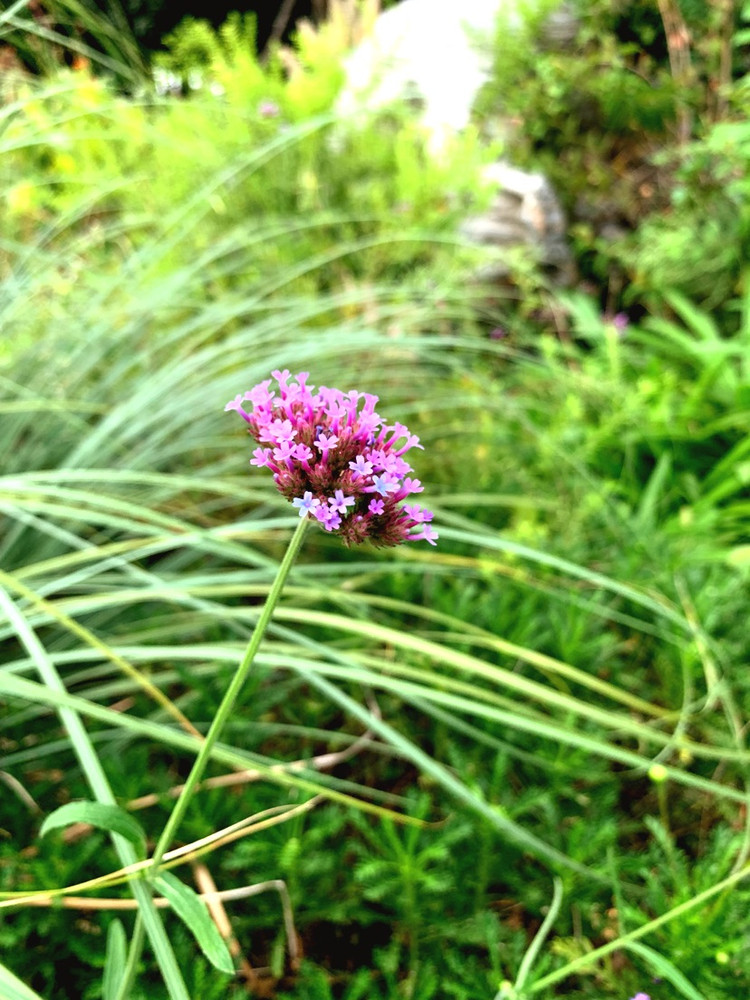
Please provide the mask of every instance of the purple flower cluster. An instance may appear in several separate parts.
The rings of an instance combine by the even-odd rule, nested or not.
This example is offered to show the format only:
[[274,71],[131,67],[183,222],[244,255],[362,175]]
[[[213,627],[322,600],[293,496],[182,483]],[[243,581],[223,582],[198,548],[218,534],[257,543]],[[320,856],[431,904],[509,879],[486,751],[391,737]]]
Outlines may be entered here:
[[[409,497],[424,490],[419,480],[408,476],[413,470],[403,457],[411,448],[422,446],[403,424],[386,425],[374,409],[379,397],[355,391],[345,393],[333,388],[307,386],[308,372],[292,376],[289,370],[272,372],[278,386],[278,396],[270,378],[229,402],[224,410],[236,410],[247,423],[250,435],[258,442],[251,465],[270,468],[279,491],[297,507],[300,517],[311,515],[328,531],[336,532],[348,546],[370,540],[375,546],[393,546],[408,541],[425,540],[434,546],[438,534],[430,524],[433,514],[416,503],[401,503]],[[247,402],[253,405],[249,413],[243,405]]]

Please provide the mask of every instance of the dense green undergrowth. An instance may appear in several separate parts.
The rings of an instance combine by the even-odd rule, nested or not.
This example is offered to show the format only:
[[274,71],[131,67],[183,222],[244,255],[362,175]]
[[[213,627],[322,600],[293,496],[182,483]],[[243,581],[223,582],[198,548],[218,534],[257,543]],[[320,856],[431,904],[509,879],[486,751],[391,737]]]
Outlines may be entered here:
[[[249,468],[248,441],[222,406],[278,368],[311,371],[313,382],[379,393],[379,410],[421,435],[418,472],[441,534],[439,547],[343,550],[336,538],[310,530],[259,657],[177,838],[188,845],[252,816],[258,825],[174,870],[186,884],[238,891],[225,905],[245,982],[214,970],[172,912],[163,919],[190,997],[273,996],[316,1000],[569,997],[734,1000],[750,991],[750,959],[744,927],[748,900],[747,585],[750,289],[743,269],[696,240],[694,273],[643,264],[655,230],[674,257],[689,226],[708,222],[714,197],[738,204],[750,181],[730,137],[742,137],[746,82],[735,65],[722,112],[695,126],[668,175],[674,209],[634,216],[628,240],[612,250],[581,239],[579,265],[592,278],[614,254],[621,281],[553,294],[528,266],[502,292],[475,281],[479,253],[454,235],[462,211],[486,197],[475,178],[491,153],[470,133],[438,164],[428,164],[416,124],[403,112],[349,134],[329,113],[338,85],[328,35],[306,36],[293,80],[250,56],[247,22],[236,19],[219,39],[199,30],[202,72],[222,85],[182,99],[116,95],[105,80],[77,69],[40,81],[7,77],[3,96],[0,395],[3,464],[0,477],[0,780],[1,962],[46,1000],[111,998],[103,981],[107,935],[119,917],[129,939],[135,927],[127,885],[107,883],[52,901],[42,895],[117,871],[121,863],[103,831],[69,828],[38,837],[43,818],[62,804],[91,796],[81,742],[63,712],[80,717],[118,803],[138,818],[153,845],[199,745],[194,732],[205,733],[274,577],[295,519],[263,473]],[[642,70],[664,84],[657,133],[670,141],[678,114],[664,52],[655,43]],[[133,998],[168,996],[157,963],[145,950]],[[554,106],[539,107],[538,81],[529,83],[528,156]],[[615,142],[604,121],[592,126],[586,152],[604,168]],[[551,55],[539,79],[582,80],[581,62]],[[701,195],[701,178],[714,162],[727,169],[728,184]],[[732,239],[746,239],[744,209],[732,215]],[[4,972],[0,995],[30,997]],[[623,74],[633,50],[617,48]],[[715,273],[708,292],[692,278]]]

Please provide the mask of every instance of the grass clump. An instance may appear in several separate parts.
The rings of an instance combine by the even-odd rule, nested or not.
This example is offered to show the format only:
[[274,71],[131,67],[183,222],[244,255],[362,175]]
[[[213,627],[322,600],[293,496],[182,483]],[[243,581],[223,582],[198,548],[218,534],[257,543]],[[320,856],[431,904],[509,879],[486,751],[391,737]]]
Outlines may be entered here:
[[[2,475],[0,479],[0,671],[3,804],[0,813],[0,900],[3,905],[1,990],[28,997],[9,970],[45,999],[114,997],[138,928],[125,857],[99,828],[70,827],[39,837],[43,820],[61,805],[107,794],[139,826],[152,853],[270,590],[296,518],[262,472],[248,468],[248,443],[222,409],[226,400],[280,368],[314,371],[314,382],[379,393],[383,410],[421,436],[419,475],[429,490],[440,546],[345,550],[323,531],[310,531],[245,684],[174,839],[182,885],[236,893],[223,898],[241,980],[215,970],[174,912],[150,914],[151,950],[132,950],[133,997],[272,995],[291,998],[575,997],[734,998],[749,991],[750,963],[740,927],[747,901],[746,592],[746,277],[727,283],[715,315],[660,277],[623,326],[601,312],[606,289],[543,298],[561,320],[558,336],[471,279],[475,257],[456,240],[453,227],[484,153],[469,136],[449,163],[427,168],[415,123],[391,118],[331,144],[332,73],[303,51],[307,73],[320,78],[315,116],[276,65],[264,71],[246,49],[239,19],[219,38],[203,35],[224,91],[171,100],[120,96],[81,70],[7,84],[2,167],[6,198],[2,246]],[[681,112],[665,74],[663,127],[672,129]],[[587,143],[604,159],[614,147],[594,129]],[[555,70],[578,80],[575,58]],[[539,110],[529,115],[529,135],[542,128]]]

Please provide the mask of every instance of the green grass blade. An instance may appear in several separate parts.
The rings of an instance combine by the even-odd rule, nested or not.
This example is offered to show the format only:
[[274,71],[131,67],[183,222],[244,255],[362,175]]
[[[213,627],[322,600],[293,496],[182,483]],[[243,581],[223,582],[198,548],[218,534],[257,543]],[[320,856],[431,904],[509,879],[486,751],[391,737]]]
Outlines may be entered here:
[[[132,891],[138,903],[151,944],[172,1000],[190,1000],[176,959],[148,887],[143,882],[135,881],[132,885]],[[95,750],[77,712],[72,708],[59,704],[58,709],[60,717],[67,730],[77,756],[91,789],[98,801],[110,805],[116,805],[115,799]],[[1,584],[7,576],[0,569],[0,608],[35,662],[47,690],[59,698],[66,693],[58,673],[46,651]],[[111,837],[123,867],[135,863],[139,858],[129,841],[115,834]]]
[[9,970],[4,965],[0,964],[0,996],[5,1000],[44,1000],[39,995],[28,987]]

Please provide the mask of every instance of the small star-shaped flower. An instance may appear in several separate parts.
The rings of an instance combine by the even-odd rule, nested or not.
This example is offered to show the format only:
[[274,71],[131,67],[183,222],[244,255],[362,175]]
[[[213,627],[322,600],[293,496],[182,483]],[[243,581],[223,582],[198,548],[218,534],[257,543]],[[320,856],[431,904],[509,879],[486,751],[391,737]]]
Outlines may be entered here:
[[350,496],[344,496],[343,490],[337,489],[334,496],[328,498],[330,506],[333,510],[345,515],[348,512],[347,507],[355,505],[355,498]]
[[311,491],[306,491],[302,498],[294,498],[292,501],[293,506],[299,509],[299,517],[303,517],[309,513],[314,513],[315,509],[320,506],[321,502],[319,499],[314,497]]

